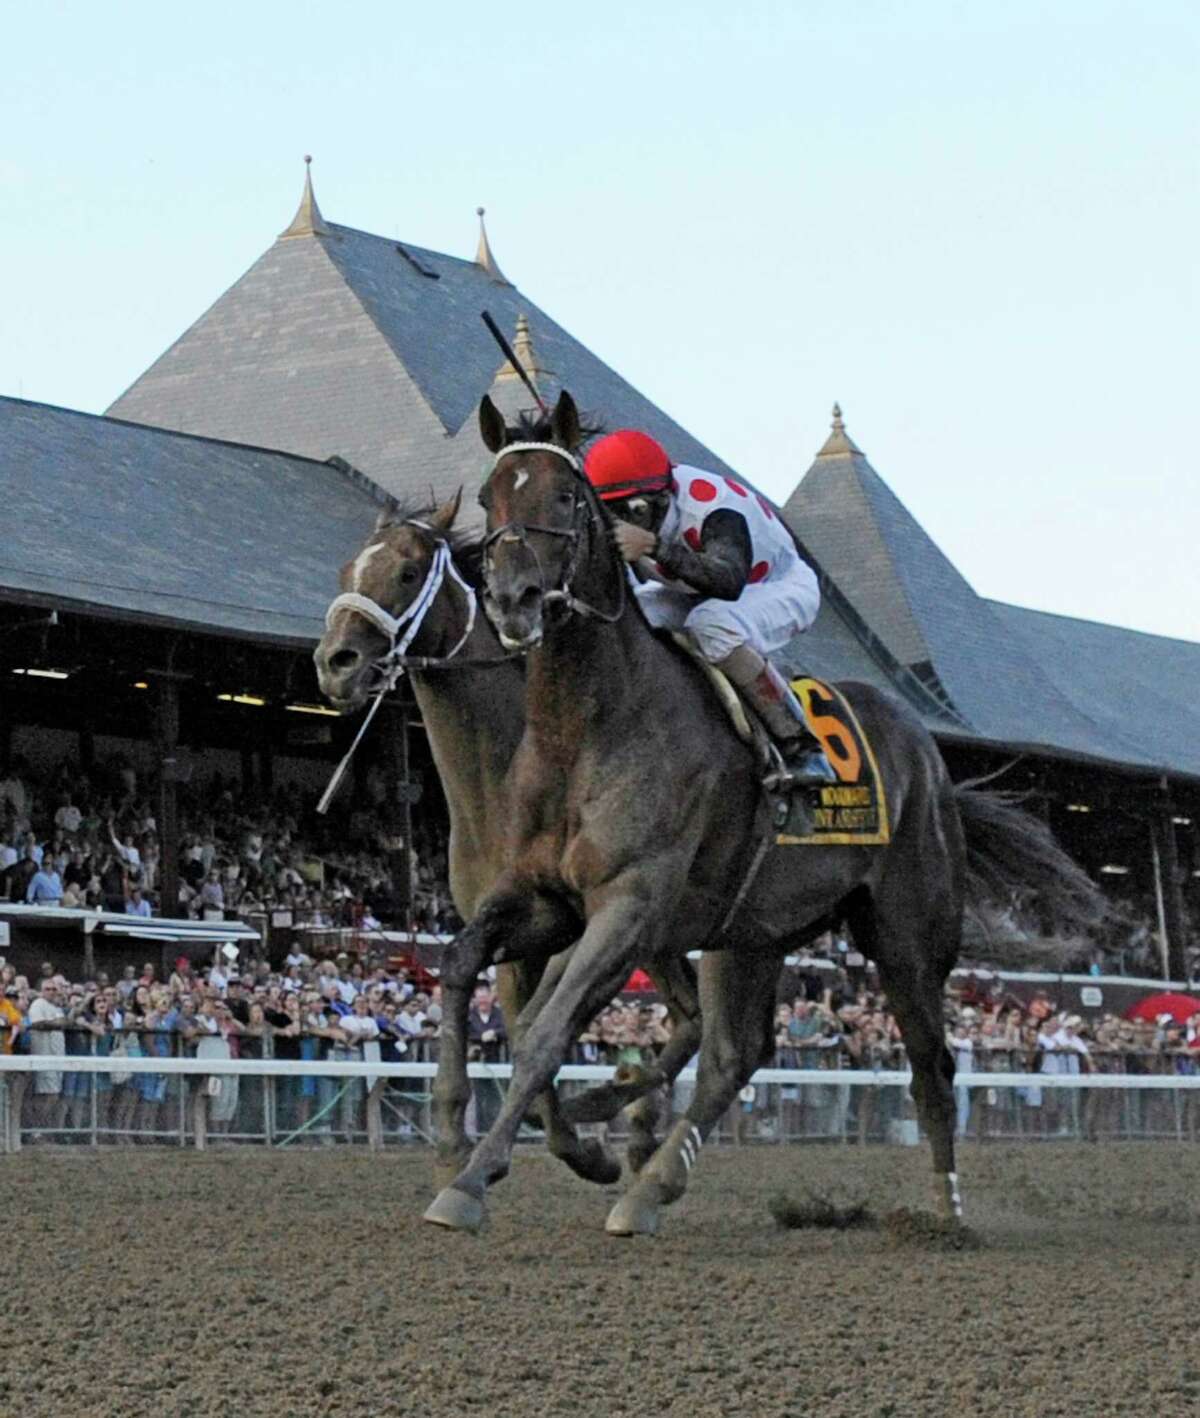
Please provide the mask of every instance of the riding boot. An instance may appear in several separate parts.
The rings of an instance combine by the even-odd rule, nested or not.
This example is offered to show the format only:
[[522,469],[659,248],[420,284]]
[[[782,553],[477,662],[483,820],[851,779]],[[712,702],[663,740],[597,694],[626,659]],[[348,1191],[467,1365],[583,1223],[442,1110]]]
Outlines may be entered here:
[[750,646],[742,644],[716,665],[746,697],[779,748],[787,770],[788,782],[775,785],[781,787],[799,787],[818,786],[836,782],[836,775],[821,745],[809,729],[799,702],[790,687],[773,665]]

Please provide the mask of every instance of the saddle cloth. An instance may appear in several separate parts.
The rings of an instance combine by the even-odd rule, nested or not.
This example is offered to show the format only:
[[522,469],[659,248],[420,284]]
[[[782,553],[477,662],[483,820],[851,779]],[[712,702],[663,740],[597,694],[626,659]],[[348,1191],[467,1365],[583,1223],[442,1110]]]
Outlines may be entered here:
[[[838,777],[838,783],[791,794],[786,821],[776,824],[776,846],[823,845],[882,845],[891,841],[887,805],[880,771],[870,743],[850,705],[837,687],[812,677],[801,677],[790,682],[803,707],[811,730],[820,741]],[[771,764],[768,738],[760,720],[748,708],[727,676],[704,658],[687,635],[674,631],[671,638],[702,667],[740,739],[753,749],[764,772]]]
[[809,793],[810,805],[802,812],[794,807],[789,822],[776,832],[776,846],[885,845],[891,840],[888,807],[881,773],[872,747],[849,702],[836,686],[808,676],[790,682],[803,707],[810,728],[820,742],[839,779],[836,784],[823,785]]

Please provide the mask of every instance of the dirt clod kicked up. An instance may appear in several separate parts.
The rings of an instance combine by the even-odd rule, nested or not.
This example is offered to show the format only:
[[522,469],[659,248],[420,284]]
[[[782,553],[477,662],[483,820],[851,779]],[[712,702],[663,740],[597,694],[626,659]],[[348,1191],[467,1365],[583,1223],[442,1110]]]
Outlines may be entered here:
[[879,1223],[863,1201],[843,1203],[810,1191],[803,1200],[797,1201],[782,1193],[775,1194],[768,1200],[768,1209],[776,1224],[784,1229],[822,1229],[845,1230],[860,1228],[873,1228]]

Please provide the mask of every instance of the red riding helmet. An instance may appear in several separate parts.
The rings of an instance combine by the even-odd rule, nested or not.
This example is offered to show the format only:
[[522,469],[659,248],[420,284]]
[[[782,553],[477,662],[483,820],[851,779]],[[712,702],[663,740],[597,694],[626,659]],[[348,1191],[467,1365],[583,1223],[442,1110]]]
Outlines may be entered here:
[[665,451],[655,439],[637,430],[623,429],[607,435],[596,442],[586,456],[584,468],[586,475],[602,500],[622,499],[641,493],[661,492],[670,486],[672,465]]

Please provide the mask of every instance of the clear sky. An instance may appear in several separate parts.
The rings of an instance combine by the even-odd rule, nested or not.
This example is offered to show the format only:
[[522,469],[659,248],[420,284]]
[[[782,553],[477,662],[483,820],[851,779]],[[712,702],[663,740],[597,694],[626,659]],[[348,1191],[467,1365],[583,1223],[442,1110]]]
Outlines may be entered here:
[[961,3],[822,0],[555,5],[359,3],[43,4],[8,12],[0,178],[0,392],[99,412],[270,245],[295,208],[309,151],[319,203],[330,219],[468,257],[475,248],[475,205],[485,204],[496,259],[529,296],[752,480],[782,500],[807,468],[839,399],[850,435],[980,593],[1040,608],[1200,640],[1200,397],[1198,393],[1200,6],[1193,0]]

